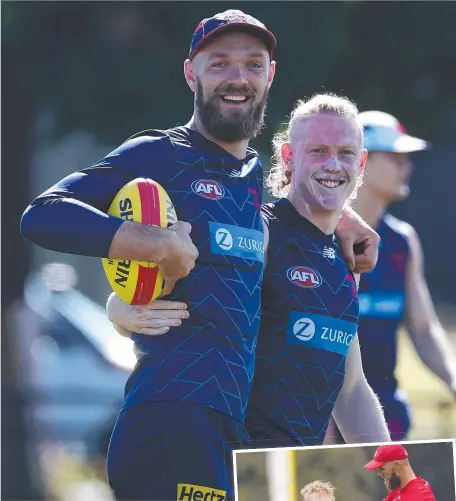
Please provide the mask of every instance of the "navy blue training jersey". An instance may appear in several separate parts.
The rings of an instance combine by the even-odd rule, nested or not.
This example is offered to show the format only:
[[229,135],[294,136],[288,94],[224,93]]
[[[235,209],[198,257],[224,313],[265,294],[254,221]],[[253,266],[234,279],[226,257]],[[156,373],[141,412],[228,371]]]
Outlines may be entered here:
[[134,333],[135,350],[139,357],[138,363],[127,384],[124,409],[149,401],[180,401],[201,404],[242,420],[251,388],[259,322],[263,260],[263,223],[260,210],[263,174],[257,153],[249,148],[246,158],[241,161],[197,132],[184,126],[164,131],[144,131],[134,136],[92,167],[71,175],[33,202],[23,217],[23,230],[26,236],[40,245],[57,251],[106,257],[113,236],[119,225],[115,218],[106,215],[112,200],[122,186],[136,177],[149,177],[162,185],[173,202],[179,219],[192,224],[191,237],[200,254],[196,266],[188,277],[179,281],[168,299],[182,301],[188,304],[190,317],[182,326],[171,328],[166,336],[151,337]]
[[262,207],[269,228],[270,236],[262,295],[262,312],[253,387],[247,413],[246,426],[252,440],[292,438],[295,445],[314,445],[322,443],[330,416],[345,377],[345,361],[351,342],[356,335],[358,316],[358,303],[355,279],[340,254],[338,241],[334,235],[326,235],[298,213],[286,198]]
[[409,247],[408,240],[400,226],[404,223],[387,213],[382,219],[376,231],[381,237],[378,262],[374,270],[370,272],[362,274],[359,289],[360,316],[359,331],[359,338],[365,376],[375,392],[381,396],[385,393],[393,394],[398,386],[394,373],[397,361],[397,332],[404,315],[405,301],[406,270],[409,257]]

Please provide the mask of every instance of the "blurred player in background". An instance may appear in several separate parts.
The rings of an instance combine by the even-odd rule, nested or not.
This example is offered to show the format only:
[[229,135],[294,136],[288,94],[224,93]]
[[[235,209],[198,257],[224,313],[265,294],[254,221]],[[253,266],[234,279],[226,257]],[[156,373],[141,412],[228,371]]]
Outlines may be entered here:
[[332,484],[328,482],[324,482],[317,480],[306,485],[301,489],[300,493],[303,501],[337,501],[334,494],[335,488]]
[[408,459],[408,454],[406,450],[402,445],[395,444],[381,446],[377,449],[373,459],[364,466],[367,470],[377,470],[379,476],[382,478],[389,493],[383,501],[435,501],[431,486],[427,481],[416,475],[412,469]]
[[[381,237],[378,263],[375,269],[362,275],[359,288],[360,310],[359,336],[364,370],[366,378],[383,405],[388,424],[393,440],[403,440],[412,426],[407,398],[399,387],[396,377],[398,330],[404,325],[422,362],[447,385],[456,398],[456,358],[450,342],[437,316],[425,278],[422,249],[416,232],[411,225],[387,213],[388,206],[393,202],[405,199],[409,194],[409,182],[413,166],[408,154],[426,149],[428,145],[425,141],[408,135],[403,126],[391,115],[376,111],[370,111],[359,114],[365,129],[364,145],[369,151],[363,185],[353,206],[358,213],[375,228]],[[332,423],[326,443],[340,442],[340,438]]]
[[[272,447],[322,444],[332,409],[347,441],[389,441],[389,435],[379,403],[364,377],[357,335],[358,305],[355,278],[342,258],[339,242],[334,233],[343,207],[349,198],[355,196],[367,155],[362,147],[363,133],[356,107],[347,99],[329,95],[318,95],[306,102],[299,102],[293,111],[287,131],[274,139],[275,164],[267,183],[278,200],[262,207],[265,230],[265,271],[262,292],[260,332],[256,354],[254,381],[247,408],[246,427],[251,440],[249,447]],[[158,320],[168,326],[161,310],[168,309],[164,301],[140,307],[128,306],[112,293],[107,305],[109,317],[123,332],[131,330],[152,334]]]
[[[133,337],[139,361],[126,386],[125,402],[115,426],[108,455],[109,480],[118,499],[138,500],[203,499],[219,500],[234,495],[231,444],[245,439],[244,416],[251,385],[258,330],[263,266],[263,224],[260,212],[263,174],[258,154],[247,145],[263,128],[268,92],[275,74],[274,51],[276,44],[275,36],[259,21],[239,11],[231,10],[202,21],[196,28],[184,68],[185,79],[194,95],[194,115],[186,126],[165,130],[151,130],[138,133],[93,166],[68,176],[33,201],[23,215],[21,229],[23,236],[41,246],[56,251],[90,256],[156,262],[165,279],[164,296],[173,290],[171,298],[188,303],[193,309],[188,322],[173,329],[169,336],[151,338],[135,332]],[[151,178],[161,184],[169,194],[179,216],[193,225],[180,221],[168,229],[139,224],[107,215],[111,202],[122,186],[138,177]],[[353,269],[356,265],[352,246],[357,240],[368,241],[357,260],[369,268],[375,264],[378,236],[348,209],[339,227],[342,244]],[[234,246],[220,246],[220,237],[228,229],[234,233]],[[255,246],[241,246],[238,242],[255,241]]]

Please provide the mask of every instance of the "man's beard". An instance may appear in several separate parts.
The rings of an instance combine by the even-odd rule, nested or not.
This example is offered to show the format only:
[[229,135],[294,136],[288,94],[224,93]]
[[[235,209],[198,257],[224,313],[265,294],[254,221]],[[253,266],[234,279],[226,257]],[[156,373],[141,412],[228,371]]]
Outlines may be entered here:
[[393,472],[387,482],[387,488],[391,491],[393,491],[401,486],[401,481],[399,477]]
[[201,83],[197,80],[197,88],[195,102],[195,107],[199,117],[206,131],[214,138],[219,141],[227,143],[234,143],[255,138],[265,126],[264,120],[268,96],[267,89],[260,101],[254,102],[248,110],[233,110],[230,114],[225,116],[221,110],[220,93],[229,94],[229,92],[238,93],[240,92],[249,96],[249,100],[253,101],[257,98],[257,94],[253,92],[246,87],[228,87],[211,94],[211,96],[205,101]]

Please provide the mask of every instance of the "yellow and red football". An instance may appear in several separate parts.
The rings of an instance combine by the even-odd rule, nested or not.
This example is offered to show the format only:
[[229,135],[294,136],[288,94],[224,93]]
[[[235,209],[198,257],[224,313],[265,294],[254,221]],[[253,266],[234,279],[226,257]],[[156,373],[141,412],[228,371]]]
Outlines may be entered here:
[[[108,214],[127,220],[139,223],[159,226],[166,228],[177,221],[177,217],[173,204],[164,188],[152,179],[138,178],[122,187],[112,202]],[[163,289],[163,278],[156,264],[147,262],[103,258],[102,262],[107,279],[113,290],[124,302],[134,305],[141,305],[150,303],[160,295]]]

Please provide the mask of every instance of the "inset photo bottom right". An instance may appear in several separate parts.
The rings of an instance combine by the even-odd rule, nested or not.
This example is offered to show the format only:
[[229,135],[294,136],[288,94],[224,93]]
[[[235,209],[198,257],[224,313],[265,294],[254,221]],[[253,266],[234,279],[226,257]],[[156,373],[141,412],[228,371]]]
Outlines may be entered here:
[[236,501],[438,501],[456,501],[455,470],[455,440],[427,441],[380,444],[327,446],[300,448],[251,450],[237,451],[234,456],[234,462],[236,489]]

